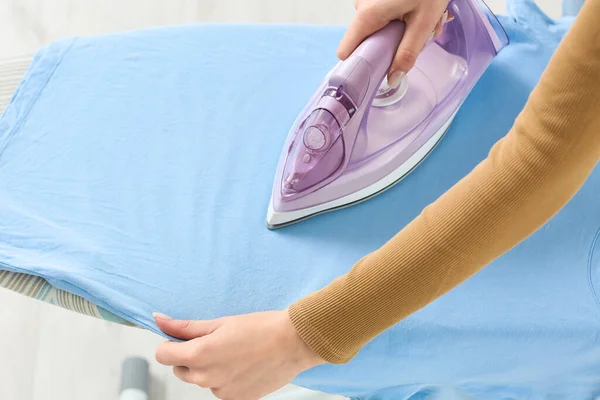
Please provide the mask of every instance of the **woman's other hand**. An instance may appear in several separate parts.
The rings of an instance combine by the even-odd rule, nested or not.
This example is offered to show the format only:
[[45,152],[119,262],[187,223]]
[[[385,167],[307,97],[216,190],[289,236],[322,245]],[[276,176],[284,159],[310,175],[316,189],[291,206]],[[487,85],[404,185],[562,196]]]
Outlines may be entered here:
[[186,341],[181,343],[167,342],[161,345],[156,352],[156,358],[159,363],[173,367],[174,373],[182,381],[211,389],[214,395],[221,399],[244,400],[256,400],[288,384],[300,373],[325,362],[309,349],[296,332],[286,310],[255,313],[204,321],[190,321],[174,320],[162,314],[155,314],[156,323],[162,331],[169,335]]

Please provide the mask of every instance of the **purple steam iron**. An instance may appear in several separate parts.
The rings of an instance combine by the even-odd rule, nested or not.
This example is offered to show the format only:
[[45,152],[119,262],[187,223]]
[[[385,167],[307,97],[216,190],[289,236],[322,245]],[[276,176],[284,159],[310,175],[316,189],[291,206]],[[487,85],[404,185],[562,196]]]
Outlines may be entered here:
[[446,24],[443,34],[424,48],[415,65],[397,88],[388,88],[386,76],[405,29],[404,22],[395,21],[366,39],[347,60],[340,62],[331,70],[292,126],[278,165],[267,216],[267,227],[273,229],[289,225],[319,214],[355,204],[378,194],[395,184],[414,169],[434,148],[444,135],[461,105],[497,53],[508,44],[508,38],[498,20],[481,0],[452,0],[447,8],[455,18]]

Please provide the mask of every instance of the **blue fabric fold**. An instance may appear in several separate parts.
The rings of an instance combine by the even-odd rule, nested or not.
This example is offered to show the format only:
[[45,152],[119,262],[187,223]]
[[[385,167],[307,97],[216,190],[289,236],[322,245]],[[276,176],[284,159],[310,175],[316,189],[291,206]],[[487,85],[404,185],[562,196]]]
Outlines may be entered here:
[[[507,133],[572,20],[551,21],[530,2],[511,2],[513,15],[500,18],[512,41],[492,64],[468,98],[440,146],[399,185],[368,202],[273,232],[265,229],[265,217],[276,165],[288,128],[335,60],[335,51],[344,27],[255,25],[192,25],[61,40],[41,49],[0,122],[0,268],[43,276],[53,285],[82,296],[116,314],[160,334],[150,315],[154,310],[180,318],[203,319],[284,307],[348,271],[356,261],[383,244],[422,210],[484,159],[493,144]],[[600,317],[596,292],[600,259],[597,237],[600,225],[600,173],[597,169],[571,203],[533,236],[456,289],[372,340],[348,365],[318,367],[299,376],[294,383],[310,388],[365,399],[496,399],[589,398],[597,392],[600,373]]]

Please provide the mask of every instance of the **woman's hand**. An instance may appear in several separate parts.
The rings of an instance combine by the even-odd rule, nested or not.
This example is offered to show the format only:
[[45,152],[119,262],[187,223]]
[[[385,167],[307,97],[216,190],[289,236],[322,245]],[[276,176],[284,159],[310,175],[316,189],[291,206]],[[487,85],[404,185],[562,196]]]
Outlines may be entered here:
[[288,384],[300,373],[325,362],[309,349],[296,332],[286,311],[262,312],[205,321],[190,321],[174,320],[167,316],[155,313],[155,319],[160,329],[169,335],[187,341],[182,343],[168,342],[161,345],[156,352],[156,358],[159,363],[174,367],[174,374],[185,382],[211,389],[214,395],[221,399],[242,400],[256,400]]
[[343,60],[349,57],[362,41],[370,35],[386,26],[390,22],[397,19],[405,21],[406,31],[398,49],[388,75],[388,83],[391,87],[395,87],[399,84],[401,79],[413,66],[419,54],[429,40],[438,36],[442,33],[443,25],[453,18],[446,10],[449,0],[355,0],[356,15],[345,35],[338,49],[338,57]]

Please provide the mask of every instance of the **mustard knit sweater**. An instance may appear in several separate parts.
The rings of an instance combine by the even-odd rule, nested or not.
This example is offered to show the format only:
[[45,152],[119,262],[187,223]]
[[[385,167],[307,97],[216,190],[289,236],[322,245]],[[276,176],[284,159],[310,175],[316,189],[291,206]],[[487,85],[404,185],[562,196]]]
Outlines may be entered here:
[[424,209],[420,215],[381,248],[363,258],[346,274],[322,289],[293,304],[288,311],[298,333],[311,349],[329,363],[344,363],[350,360],[363,345],[380,333],[449,291],[533,233],[558,212],[582,186],[600,158],[600,0],[587,0],[576,20],[557,49],[548,66],[509,133],[493,146],[488,156],[468,175],[437,200]]

